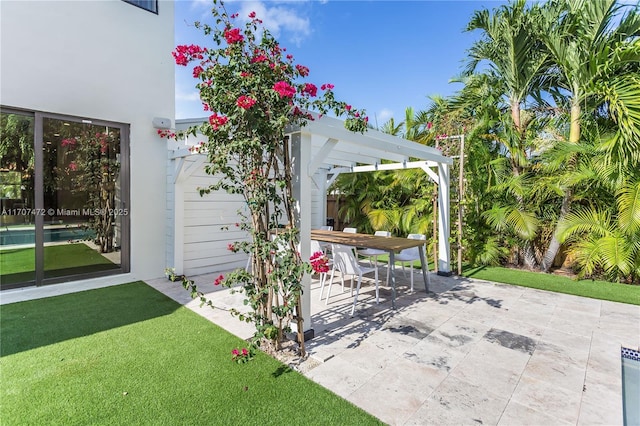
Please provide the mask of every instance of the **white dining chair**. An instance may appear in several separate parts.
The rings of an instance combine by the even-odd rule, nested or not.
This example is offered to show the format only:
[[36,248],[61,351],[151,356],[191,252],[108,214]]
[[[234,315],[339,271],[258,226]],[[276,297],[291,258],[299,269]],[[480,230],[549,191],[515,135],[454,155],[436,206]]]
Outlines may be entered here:
[[357,275],[358,279],[356,291],[350,316],[354,316],[355,308],[359,294],[363,275],[373,272],[375,273],[375,282],[376,304],[379,303],[378,268],[368,268],[358,263],[357,259],[353,253],[352,247],[338,244],[332,244],[333,262],[333,266],[329,282],[329,288],[326,302],[327,304],[331,293],[331,286],[335,270],[339,271],[343,275],[351,275],[351,294],[353,297],[353,277]]
[[357,233],[357,228],[349,227],[345,228],[343,228],[343,232],[348,233]]
[[[325,253],[329,251],[330,249],[330,243],[324,242],[319,242],[320,246]],[[333,231],[333,226],[325,225],[327,226],[322,226],[318,229],[328,231]]]
[[[404,262],[410,262],[411,268],[411,293],[414,289],[414,270],[413,266],[415,261],[420,260],[419,247],[413,247],[401,251],[401,252],[395,255],[395,261],[403,262],[402,265],[403,274],[406,278],[405,267]],[[409,234],[407,238],[417,240],[426,240],[426,236],[422,234]],[[427,282],[429,282],[428,261],[425,267],[427,275]],[[426,260],[426,254],[425,256],[425,262]]]
[[[388,254],[388,252],[380,249],[365,248],[363,249],[358,249],[357,254],[359,256],[364,256],[369,258],[369,262],[372,267],[378,267],[377,261],[377,257],[380,255]],[[391,237],[391,232],[387,231],[377,231],[373,234],[376,236],[383,237]],[[389,283],[389,277],[390,265],[388,262],[387,269],[387,277],[386,282]]]
[[[365,248],[357,251],[359,255],[368,257],[370,262],[371,266],[377,266],[377,256],[382,255],[387,253],[386,251],[378,249]],[[392,232],[386,231],[377,231],[373,234],[376,236],[383,237],[390,237]],[[372,263],[371,258],[374,258]]]

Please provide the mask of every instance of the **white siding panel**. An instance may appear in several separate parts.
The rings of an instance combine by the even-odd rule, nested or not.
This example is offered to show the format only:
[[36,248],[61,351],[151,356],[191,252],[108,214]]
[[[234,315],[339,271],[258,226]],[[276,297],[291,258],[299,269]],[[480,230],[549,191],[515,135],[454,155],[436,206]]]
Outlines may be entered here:
[[183,252],[184,256],[183,270],[186,275],[196,275],[214,272],[220,272],[246,266],[247,255],[241,252],[233,253],[227,249],[228,244],[247,239],[248,234],[234,225],[240,222],[240,218],[237,213],[239,209],[247,211],[246,204],[241,195],[227,193],[223,191],[219,191],[201,196],[198,187],[207,187],[219,180],[219,176],[210,176],[205,171],[206,163],[195,169],[190,169],[197,157],[186,157],[183,169],[188,171],[188,175],[184,180],[182,184],[184,200],[183,206],[184,212],[182,229],[184,240]]
[[185,187],[185,201],[192,201],[211,202],[220,203],[233,202],[237,202],[243,198],[237,194],[229,194],[225,192],[217,192],[201,196],[195,187],[191,187],[189,182]]
[[221,230],[219,225],[208,225],[204,226],[186,227],[184,229],[185,244],[192,242],[216,241],[231,242],[247,237],[245,233],[241,231],[225,231]]
[[232,270],[239,268],[244,268],[246,264],[246,260],[241,261],[228,262],[221,262],[215,265],[214,267],[206,265],[201,267],[194,266],[190,264],[185,263],[185,274],[189,276],[193,276],[205,274],[209,273],[224,272]]
[[[205,242],[198,242],[190,243],[185,251],[185,254],[189,254],[190,258],[197,259],[208,257],[218,257],[233,254],[228,250],[227,245],[221,244],[221,241],[207,241]],[[235,254],[239,258],[245,258],[246,260],[247,255],[241,251]]]

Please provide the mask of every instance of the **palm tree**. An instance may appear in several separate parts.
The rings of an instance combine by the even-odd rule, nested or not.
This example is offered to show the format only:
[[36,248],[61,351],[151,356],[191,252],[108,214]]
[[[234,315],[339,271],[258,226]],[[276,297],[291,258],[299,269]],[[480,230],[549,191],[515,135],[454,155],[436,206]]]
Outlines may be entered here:
[[[529,128],[535,116],[527,112],[527,108],[533,99],[540,99],[540,90],[543,84],[548,63],[548,55],[542,47],[534,29],[539,23],[540,8],[536,5],[528,8],[525,0],[519,0],[499,8],[492,14],[486,9],[476,11],[467,27],[467,31],[482,30],[482,37],[469,50],[469,61],[466,72],[467,77],[479,68],[479,64],[488,64],[488,69],[482,72],[483,77],[469,78],[466,82],[470,84],[461,94],[460,105],[469,104],[470,99],[464,100],[464,96],[481,97],[483,91],[498,96],[492,99],[486,97],[477,105],[487,105],[487,102],[495,101],[481,112],[485,119],[490,118],[494,123],[496,140],[504,147],[515,182],[522,180],[528,167],[528,157],[530,138]],[[530,268],[537,266],[537,261],[531,240],[535,235],[536,222],[527,210],[527,202],[522,191],[511,191],[515,198],[515,204],[508,208],[512,213],[527,221],[526,232],[517,232],[522,239],[525,265]],[[494,209],[496,216],[492,222],[500,229],[500,216]],[[510,229],[519,222],[510,221]]]
[[607,210],[601,210],[593,208],[585,208],[569,214],[560,222],[559,233],[561,241],[574,241],[571,250],[581,268],[580,276],[589,276],[600,270],[613,280],[619,281],[624,280],[631,283],[636,282],[640,276],[640,178],[628,182],[617,192],[617,214],[612,214]]
[[526,140],[525,136],[530,119],[522,111],[532,97],[539,98],[539,91],[545,76],[544,72],[548,64],[548,55],[533,30],[539,23],[540,10],[537,6],[527,9],[525,0],[518,0],[498,9],[492,16],[486,8],[475,12],[466,29],[468,31],[479,30],[483,32],[481,39],[473,45],[469,51],[469,61],[466,72],[469,74],[476,70],[481,63],[487,63],[490,69],[485,72],[493,84],[501,93],[509,109],[511,122],[509,123],[514,130],[512,137],[505,141],[509,150],[513,173],[519,176],[526,161]]
[[[577,144],[582,142],[581,131],[585,114],[604,108],[620,128],[609,144],[609,152],[623,162],[638,162],[640,148],[640,105],[637,100],[640,96],[640,80],[637,75],[640,61],[640,17],[635,9],[630,9],[621,17],[620,13],[624,7],[616,0],[552,0],[544,9],[544,17],[547,24],[540,35],[554,63],[550,70],[556,92],[567,98],[570,110],[569,143]],[[573,191],[571,185],[565,185],[558,224],[543,258],[541,270],[548,271],[560,247],[559,226],[571,210]],[[574,163],[572,158],[569,167]]]

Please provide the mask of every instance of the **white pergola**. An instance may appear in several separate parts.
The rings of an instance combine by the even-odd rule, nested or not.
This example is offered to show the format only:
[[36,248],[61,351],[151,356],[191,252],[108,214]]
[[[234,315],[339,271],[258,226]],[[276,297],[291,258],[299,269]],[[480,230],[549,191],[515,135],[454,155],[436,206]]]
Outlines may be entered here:
[[[437,149],[370,129],[362,134],[345,130],[343,121],[336,118],[314,114],[314,119],[303,126],[289,129],[287,133],[290,138],[295,180],[294,185],[294,195],[297,201],[302,259],[310,258],[310,239],[312,226],[318,226],[326,221],[326,198],[328,186],[342,173],[352,173],[420,168],[438,185],[438,273],[446,275],[450,274],[450,221],[449,168],[453,163],[452,159],[444,156]],[[185,148],[170,153],[172,179],[175,186],[174,206],[175,214],[174,264],[182,274],[181,236],[179,230],[184,222],[180,210],[182,201],[180,186],[190,174],[205,162],[206,154],[193,154]],[[303,314],[306,333],[311,329],[310,307],[311,277],[306,275],[303,284]],[[314,194],[321,194],[321,212],[314,212],[312,203]],[[181,127],[202,123],[206,119],[196,120],[182,120]],[[190,157],[197,157],[192,162],[184,161]]]
[[[314,115],[314,120],[309,122],[304,126],[292,129],[289,134],[293,153],[296,181],[294,194],[298,202],[299,224],[302,259],[310,258],[310,238],[312,226],[312,194],[314,187],[325,195],[325,210],[327,188],[340,173],[350,173],[417,168],[421,168],[438,187],[438,273],[449,275],[450,271],[450,221],[449,168],[453,163],[452,159],[444,156],[437,149],[370,129],[363,134],[351,132],[345,129],[343,121],[332,117]],[[305,277],[303,297],[303,315],[306,332],[311,327],[310,308],[310,277]]]

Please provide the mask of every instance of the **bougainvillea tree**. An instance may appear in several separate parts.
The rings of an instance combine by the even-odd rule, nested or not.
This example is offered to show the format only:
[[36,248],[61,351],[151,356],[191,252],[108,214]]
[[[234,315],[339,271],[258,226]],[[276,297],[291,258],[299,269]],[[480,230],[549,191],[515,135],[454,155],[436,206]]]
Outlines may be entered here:
[[[215,283],[230,286],[239,284],[252,310],[248,313],[235,312],[241,319],[255,324],[257,330],[252,343],[271,342],[278,348],[292,320],[296,319],[300,351],[304,354],[301,296],[303,275],[312,271],[312,265],[299,254],[299,236],[296,228],[297,214],[294,208],[291,149],[286,132],[288,126],[302,126],[313,118],[309,111],[346,116],[345,127],[351,131],[364,132],[367,127],[367,119],[363,112],[335,99],[332,85],[327,83],[317,86],[305,80],[310,71],[306,66],[296,63],[252,11],[246,18],[228,14],[223,3],[214,0],[213,14],[215,26],[194,23],[213,43],[213,47],[178,45],[173,53],[176,63],[182,66],[192,66],[203,107],[209,114],[208,121],[176,137],[204,135],[208,140],[195,149],[208,155],[207,173],[223,177],[209,187],[200,189],[201,195],[220,190],[244,196],[248,213],[239,210],[239,222],[234,225],[250,234],[249,240],[229,244],[228,250],[246,252],[251,258],[251,268],[240,269],[217,279]],[[212,305],[194,286],[190,280],[185,279],[183,284],[205,303]]]
[[115,250],[115,239],[118,210],[116,200],[120,170],[120,163],[118,159],[120,143],[120,136],[119,131],[106,129],[98,126],[84,126],[80,129],[75,126],[69,126],[69,130],[65,131],[71,135],[62,139],[60,146],[65,156],[66,170],[59,176],[60,180],[67,179],[67,184],[72,193],[82,196],[84,203],[82,207],[83,212],[89,212],[86,228],[92,231],[91,238],[101,253],[109,253]]

